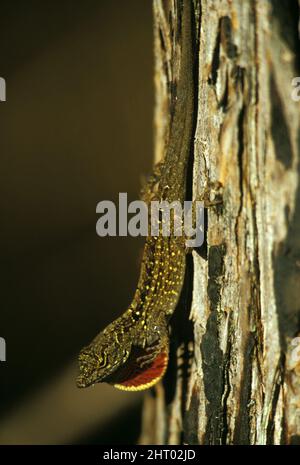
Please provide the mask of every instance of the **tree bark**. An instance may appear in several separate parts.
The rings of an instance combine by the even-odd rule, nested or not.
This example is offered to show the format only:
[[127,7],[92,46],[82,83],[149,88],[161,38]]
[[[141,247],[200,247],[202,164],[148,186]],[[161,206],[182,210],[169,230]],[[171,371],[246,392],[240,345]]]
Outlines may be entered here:
[[[299,6],[297,0],[183,0],[193,2],[194,20],[193,41],[197,69],[193,177],[194,196],[202,192],[209,183],[217,181],[223,184],[223,204],[207,210],[206,241],[199,251],[194,251],[188,263],[186,281],[181,300],[172,323],[171,363],[163,382],[145,395],[141,444],[279,444],[300,443],[300,350],[296,354],[300,324],[299,290],[300,286],[300,206],[299,182],[300,103],[292,99],[292,79],[299,74]],[[177,73],[179,52],[177,39],[180,23],[181,0],[154,0],[155,80],[156,89],[155,134],[156,159],[162,158],[169,128],[170,96]]]

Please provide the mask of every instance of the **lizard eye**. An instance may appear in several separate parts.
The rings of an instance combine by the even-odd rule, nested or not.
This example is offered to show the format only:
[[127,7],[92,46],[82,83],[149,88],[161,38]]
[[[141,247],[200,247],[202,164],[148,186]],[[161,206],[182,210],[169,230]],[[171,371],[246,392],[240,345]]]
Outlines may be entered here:
[[129,353],[129,351],[128,350],[124,350],[123,355],[123,363],[125,363],[128,357]]
[[107,363],[107,356],[105,353],[102,355],[97,357],[98,359],[98,368],[102,369],[106,367]]

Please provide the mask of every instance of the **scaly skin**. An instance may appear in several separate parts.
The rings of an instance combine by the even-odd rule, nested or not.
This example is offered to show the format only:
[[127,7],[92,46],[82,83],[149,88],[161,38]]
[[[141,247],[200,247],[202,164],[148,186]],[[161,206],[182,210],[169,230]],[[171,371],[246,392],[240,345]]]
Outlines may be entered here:
[[[109,382],[119,389],[139,390],[148,388],[157,382],[163,374],[167,365],[169,346],[168,321],[174,311],[180,295],[185,273],[186,256],[185,237],[175,237],[172,227],[170,237],[159,236],[155,237],[149,235],[146,240],[138,285],[131,305],[122,315],[106,327],[91,343],[80,352],[79,358],[80,374],[77,381],[78,387],[86,387],[98,382]],[[156,200],[164,200],[171,202],[178,200],[183,203],[186,193],[186,172],[192,144],[193,130],[193,114],[194,98],[193,67],[191,45],[192,0],[184,0],[182,12],[181,49],[180,73],[175,101],[175,109],[170,131],[169,141],[154,195],[152,186],[147,194]],[[134,372],[145,373],[145,377],[133,384],[124,382],[131,368]],[[153,363],[159,367],[154,371]]]

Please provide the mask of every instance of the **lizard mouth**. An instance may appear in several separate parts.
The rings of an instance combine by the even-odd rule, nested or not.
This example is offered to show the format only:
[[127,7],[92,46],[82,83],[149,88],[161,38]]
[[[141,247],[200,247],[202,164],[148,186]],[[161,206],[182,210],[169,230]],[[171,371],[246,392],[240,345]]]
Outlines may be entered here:
[[[93,376],[90,377],[83,373],[80,373],[77,378],[76,380],[76,384],[78,388],[86,388],[91,386],[95,384],[101,380],[96,379],[95,380]],[[80,368],[80,372],[84,370]]]
[[78,388],[85,388],[89,386],[94,383],[89,383],[85,377],[85,376],[81,374],[77,377],[76,382],[76,384]]
[[94,362],[93,358],[90,355],[90,353],[82,351],[79,356],[79,374],[76,380],[76,384],[78,388],[85,388],[91,386],[97,382],[95,369]]

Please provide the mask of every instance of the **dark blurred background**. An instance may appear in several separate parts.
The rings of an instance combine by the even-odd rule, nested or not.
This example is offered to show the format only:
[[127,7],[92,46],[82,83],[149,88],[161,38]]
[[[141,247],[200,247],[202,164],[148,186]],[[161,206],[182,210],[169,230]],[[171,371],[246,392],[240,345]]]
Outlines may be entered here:
[[141,176],[151,172],[153,87],[152,24],[151,2],[138,0],[72,0],[2,0],[0,19],[0,74],[7,82],[7,101],[0,104],[1,136],[0,140],[1,276],[1,298],[0,335],[7,340],[7,361],[0,363],[0,443],[135,443],[138,437],[140,422],[141,398],[138,394],[120,392],[108,385],[99,385],[86,390],[78,390],[75,386],[77,352],[86,344],[109,322],[124,311],[131,300],[138,275],[142,240],[130,238],[99,238],[96,234],[96,204],[102,200],[118,200],[118,192],[128,192],[129,200],[137,199],[139,193]]

